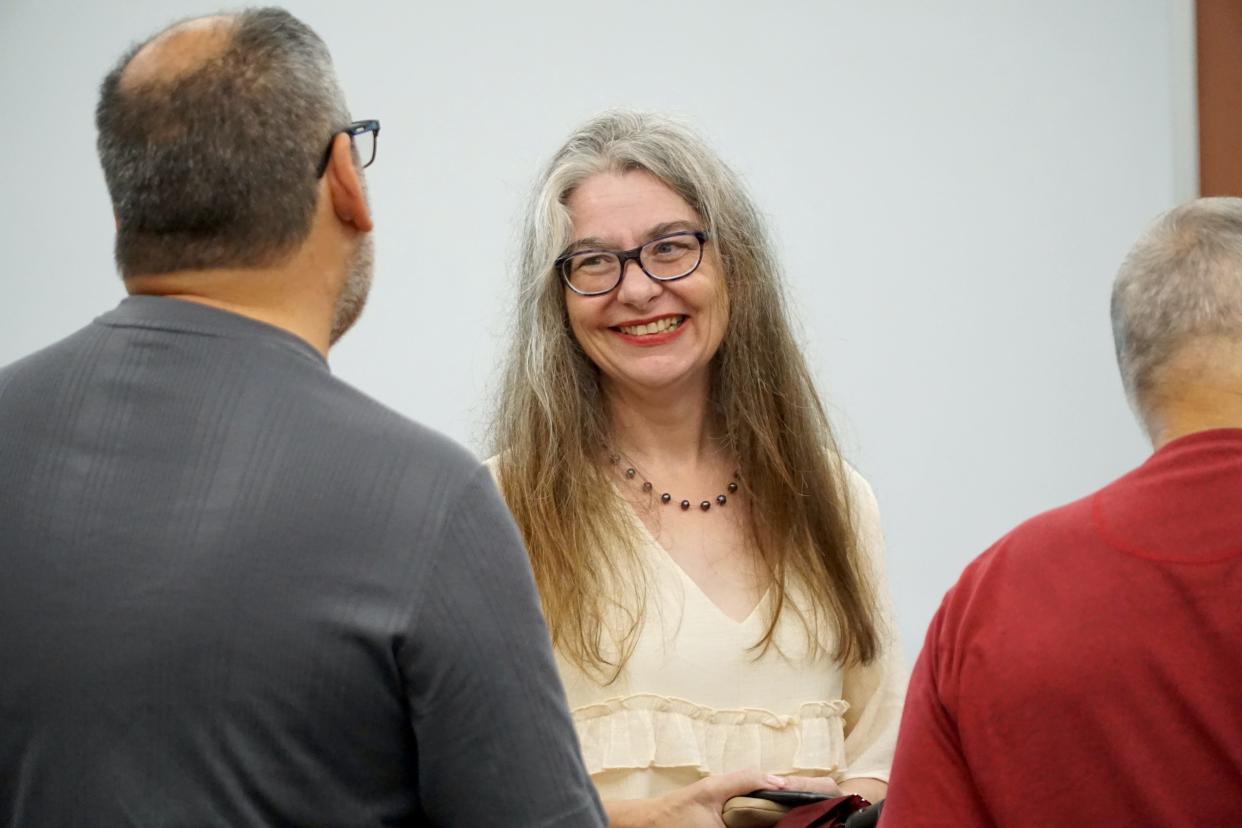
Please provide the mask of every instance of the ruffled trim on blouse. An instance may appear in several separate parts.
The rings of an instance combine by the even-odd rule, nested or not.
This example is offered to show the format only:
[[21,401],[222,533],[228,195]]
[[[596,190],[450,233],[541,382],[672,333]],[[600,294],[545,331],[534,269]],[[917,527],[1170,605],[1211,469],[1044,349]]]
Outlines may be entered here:
[[576,708],[573,714],[588,771],[592,774],[607,770],[626,769],[692,767],[707,775],[752,767],[771,773],[816,771],[825,774],[840,770],[845,764],[843,715],[850,705],[843,700],[804,703],[795,715],[782,715],[761,708],[713,709],[681,699],[650,694],[637,694]]

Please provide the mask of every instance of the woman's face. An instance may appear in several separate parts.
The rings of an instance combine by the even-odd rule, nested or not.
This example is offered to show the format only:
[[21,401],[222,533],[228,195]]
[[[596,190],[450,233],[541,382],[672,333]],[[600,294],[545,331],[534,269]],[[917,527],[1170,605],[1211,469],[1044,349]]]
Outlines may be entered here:
[[[571,329],[584,352],[600,370],[606,384],[627,392],[677,394],[696,385],[707,387],[709,365],[724,337],[729,315],[728,299],[713,241],[706,242],[701,263],[691,275],[678,280],[661,282],[648,277],[636,261],[626,261],[620,284],[611,293],[584,297],[565,287],[565,296]],[[597,173],[580,184],[566,201],[572,220],[572,249],[630,250],[659,237],[682,230],[704,230],[702,219],[679,195],[648,171],[635,170],[623,173]]]

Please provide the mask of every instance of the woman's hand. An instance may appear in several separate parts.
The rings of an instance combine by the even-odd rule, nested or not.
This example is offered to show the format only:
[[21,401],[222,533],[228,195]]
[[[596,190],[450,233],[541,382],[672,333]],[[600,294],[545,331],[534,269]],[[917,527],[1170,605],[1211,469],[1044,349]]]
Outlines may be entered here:
[[785,776],[786,789],[792,791],[807,791],[826,794],[832,796],[840,796],[848,794],[856,794],[873,803],[883,800],[886,795],[887,783],[877,779],[864,777],[846,779],[838,784],[828,777]]
[[802,791],[823,794],[832,797],[841,796],[845,793],[831,777],[825,776],[810,777],[806,776],[791,776],[777,777],[785,781],[784,789],[791,791]]
[[[725,802],[732,797],[741,796],[758,789],[792,789],[783,777],[767,775],[753,769],[711,776],[658,798],[645,800],[613,801],[605,803],[612,828],[648,827],[653,828],[724,828],[722,813]],[[802,780],[802,776],[789,778]]]
[[863,777],[842,780],[841,785],[843,793],[855,793],[872,803],[877,803],[885,799],[887,790],[887,783],[878,779]]

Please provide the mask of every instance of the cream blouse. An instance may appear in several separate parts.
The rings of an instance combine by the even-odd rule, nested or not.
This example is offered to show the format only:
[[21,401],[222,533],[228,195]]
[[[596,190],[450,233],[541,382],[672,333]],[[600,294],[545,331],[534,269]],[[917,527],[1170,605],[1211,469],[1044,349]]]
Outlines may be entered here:
[[[743,622],[734,621],[715,605],[665,551],[633,512],[649,587],[647,614],[632,656],[617,681],[605,686],[557,653],[557,660],[587,768],[604,800],[654,797],[712,774],[753,767],[771,773],[888,779],[907,677],[896,645],[883,563],[883,540],[876,501],[868,483],[852,469],[848,469],[848,483],[865,550],[871,560],[881,608],[881,636],[886,645],[872,664],[842,669],[822,650],[832,650],[831,631],[820,631],[821,655],[808,659],[804,624],[788,607],[781,615],[773,646],[756,659],[752,646],[764,636],[771,597],[770,591]],[[797,589],[789,590],[794,600],[806,607]],[[496,457],[487,463],[497,473]]]

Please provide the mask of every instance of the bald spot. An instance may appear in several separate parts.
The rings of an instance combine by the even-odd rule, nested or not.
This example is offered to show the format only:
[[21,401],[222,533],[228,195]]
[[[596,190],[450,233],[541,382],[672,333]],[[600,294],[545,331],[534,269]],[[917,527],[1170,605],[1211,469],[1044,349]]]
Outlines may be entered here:
[[222,54],[230,45],[236,21],[232,16],[216,15],[189,20],[175,25],[156,36],[139,50],[126,66],[120,79],[120,89],[127,90],[172,80],[196,70],[212,58]]

